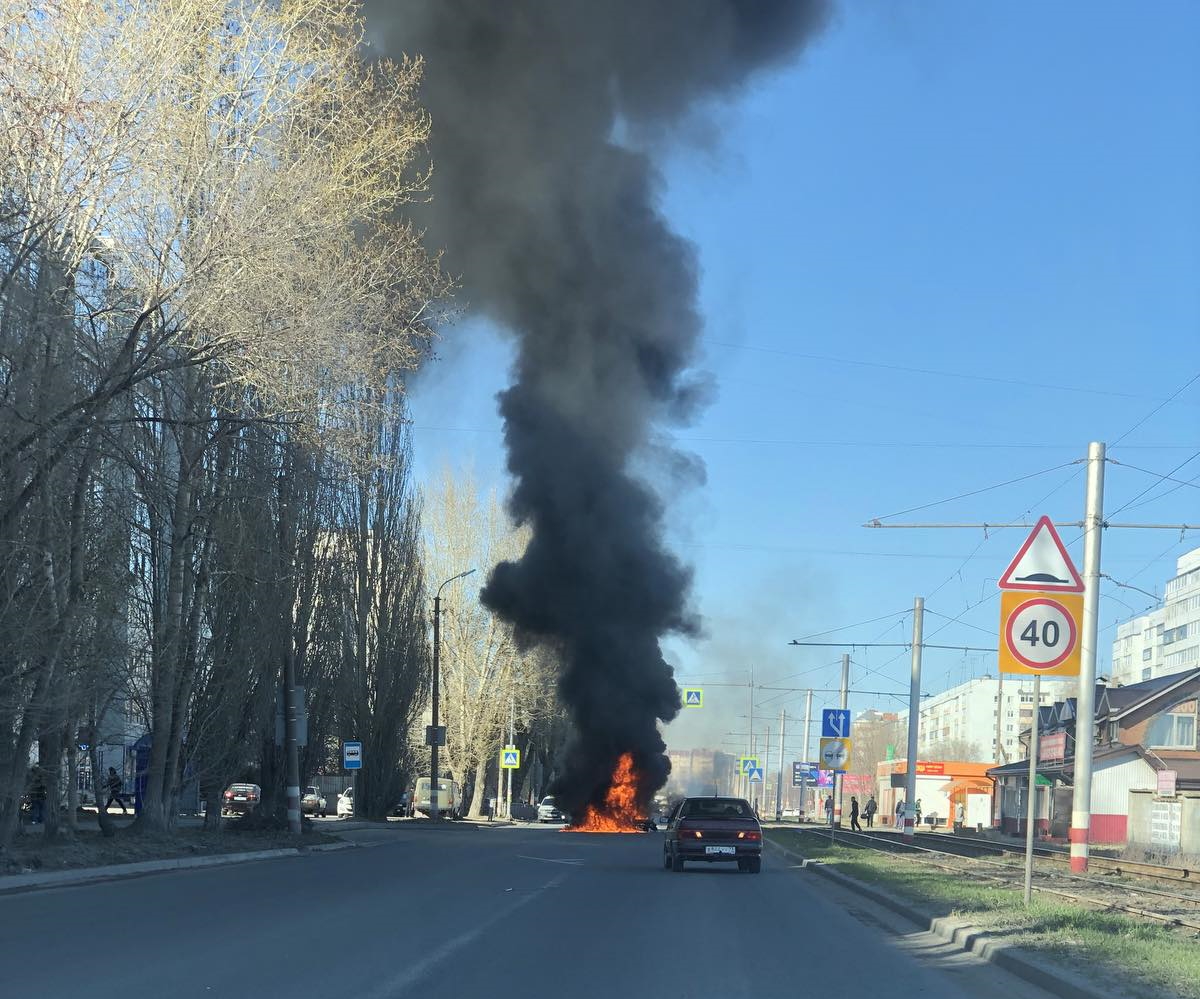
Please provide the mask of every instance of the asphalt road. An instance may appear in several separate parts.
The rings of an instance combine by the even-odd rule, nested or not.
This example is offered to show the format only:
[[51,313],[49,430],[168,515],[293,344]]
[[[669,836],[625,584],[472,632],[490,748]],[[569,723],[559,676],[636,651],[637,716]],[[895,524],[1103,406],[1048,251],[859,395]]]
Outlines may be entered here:
[[661,867],[661,835],[585,836],[546,828],[418,829],[397,823],[386,829],[356,834],[362,848],[0,897],[0,953],[6,955],[3,994],[116,998],[305,996],[381,999],[437,993],[453,997],[589,999],[812,996],[827,999],[903,996],[931,999],[1045,999],[1046,994],[983,962],[956,953],[893,916],[768,853],[762,875],[747,875],[723,865],[671,873]]

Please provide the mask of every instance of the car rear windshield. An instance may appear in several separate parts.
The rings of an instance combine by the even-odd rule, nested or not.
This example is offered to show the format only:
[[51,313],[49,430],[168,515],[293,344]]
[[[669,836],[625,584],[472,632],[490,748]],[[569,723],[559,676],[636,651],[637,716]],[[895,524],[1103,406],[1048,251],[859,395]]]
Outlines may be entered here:
[[753,818],[753,812],[749,804],[745,800],[726,798],[697,798],[688,800],[684,806],[683,817],[732,818]]
[[256,785],[246,784],[231,784],[231,789],[235,791],[256,791]]
[[546,806],[554,806],[556,802],[554,797],[546,797],[542,800],[541,805]]

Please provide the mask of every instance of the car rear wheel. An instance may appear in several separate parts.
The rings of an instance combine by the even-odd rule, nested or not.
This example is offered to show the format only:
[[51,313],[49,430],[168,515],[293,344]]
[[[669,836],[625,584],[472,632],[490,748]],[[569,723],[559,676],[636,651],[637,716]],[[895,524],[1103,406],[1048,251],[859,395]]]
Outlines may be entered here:
[[672,871],[678,873],[684,871],[684,862],[681,856],[676,854],[671,856],[671,867]]
[[670,869],[672,865],[671,857],[668,851],[664,847],[663,858],[663,869]]
[[761,870],[761,857],[753,857],[748,860],[750,874],[758,874]]
[[737,862],[738,871],[744,873],[749,871],[749,863],[747,858],[739,858]]

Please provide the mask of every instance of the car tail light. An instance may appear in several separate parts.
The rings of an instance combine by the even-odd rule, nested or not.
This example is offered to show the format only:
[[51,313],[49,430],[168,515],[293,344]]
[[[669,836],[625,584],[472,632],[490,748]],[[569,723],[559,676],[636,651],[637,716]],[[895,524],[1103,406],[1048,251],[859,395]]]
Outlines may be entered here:
[[698,839],[703,838],[703,834],[701,830],[697,829],[683,827],[681,826],[678,831],[681,838],[694,838]]
[[224,794],[225,799],[232,799],[234,796],[232,791],[228,790]]
[[761,840],[761,833],[754,831],[742,831],[738,833],[738,840],[757,841]]

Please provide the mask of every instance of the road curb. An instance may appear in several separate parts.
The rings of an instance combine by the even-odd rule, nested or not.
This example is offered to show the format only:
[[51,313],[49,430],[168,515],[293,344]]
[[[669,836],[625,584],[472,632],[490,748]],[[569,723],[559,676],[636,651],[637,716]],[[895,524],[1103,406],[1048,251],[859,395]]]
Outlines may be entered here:
[[1046,957],[1034,954],[1016,945],[992,939],[989,931],[961,919],[932,916],[915,905],[836,870],[836,866],[811,860],[768,839],[768,844],[775,850],[798,862],[801,868],[839,884],[891,910],[921,927],[925,927],[938,938],[1001,968],[1028,982],[1065,999],[1128,999],[1129,992],[1120,993],[1099,989],[1079,976],[1065,969],[1045,967]]
[[313,852],[325,852],[353,848],[357,845],[349,842],[242,852],[170,858],[99,867],[67,869],[58,871],[0,876],[0,895],[13,894],[49,888],[81,885],[165,872],[231,865],[264,860],[301,856]]

